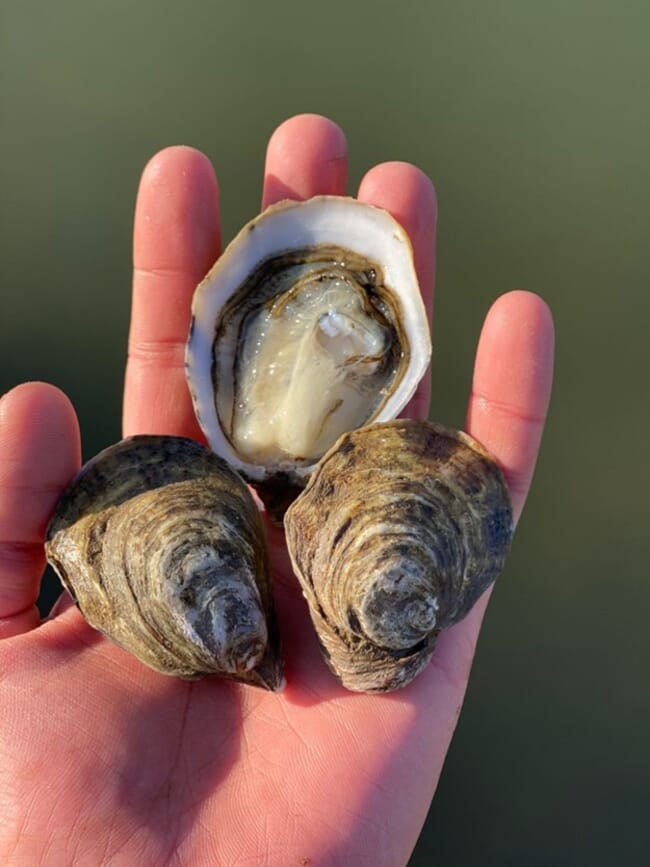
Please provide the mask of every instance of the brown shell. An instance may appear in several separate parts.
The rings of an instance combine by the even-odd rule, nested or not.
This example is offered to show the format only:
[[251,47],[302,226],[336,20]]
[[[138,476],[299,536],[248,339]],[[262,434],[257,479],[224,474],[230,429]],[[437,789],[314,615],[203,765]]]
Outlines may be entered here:
[[425,422],[399,420],[369,426],[342,436],[321,460],[305,490],[284,515],[290,556],[309,605],[311,616],[328,664],[348,689],[364,692],[384,692],[405,686],[430,660],[439,631],[461,620],[502,569],[514,528],[509,495],[499,467],[489,454],[466,434]]
[[46,555],[89,623],[146,664],[163,673],[190,679],[214,673],[273,690],[280,688],[283,680],[263,532],[257,508],[243,480],[221,459],[193,441],[178,437],[136,436],[106,449],[86,464],[63,495],[47,530]]

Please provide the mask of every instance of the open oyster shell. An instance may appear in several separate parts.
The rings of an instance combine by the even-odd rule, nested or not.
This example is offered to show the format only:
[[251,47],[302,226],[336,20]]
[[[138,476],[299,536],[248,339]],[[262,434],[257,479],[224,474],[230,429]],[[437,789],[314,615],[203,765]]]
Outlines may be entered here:
[[210,446],[255,485],[270,509],[279,513],[305,483],[318,460],[342,433],[371,422],[395,418],[412,396],[429,363],[431,348],[428,324],[417,281],[409,239],[402,227],[386,212],[348,197],[319,196],[305,202],[284,202],[268,209],[243,228],[196,290],[193,302],[193,317],[186,357],[187,376],[196,414]]
[[392,691],[409,683],[430,660],[439,631],[461,620],[501,571],[511,541],[513,522],[508,491],[499,467],[489,454],[466,434],[425,422],[401,420],[377,424],[344,435],[321,460],[306,488],[285,514],[287,542],[295,573],[300,581],[326,661],[348,689],[365,692]]
[[110,447],[88,462],[63,494],[46,533],[46,557],[76,601],[87,622],[149,666],[161,672],[189,679],[212,673],[275,691],[283,685],[282,667],[278,657],[278,637],[266,561],[265,540],[257,508],[244,482],[223,460],[195,442],[179,437],[135,436]]

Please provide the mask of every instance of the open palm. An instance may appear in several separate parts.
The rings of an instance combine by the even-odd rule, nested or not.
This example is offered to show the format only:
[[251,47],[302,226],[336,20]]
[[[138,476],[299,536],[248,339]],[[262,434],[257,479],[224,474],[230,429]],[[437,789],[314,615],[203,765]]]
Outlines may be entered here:
[[[155,674],[87,626],[74,606],[64,601],[43,625],[34,606],[43,567],[43,533],[57,497],[79,465],[79,432],[69,400],[52,386],[32,382],[12,390],[0,403],[0,861],[5,865],[252,865],[405,865],[422,827],[461,706],[486,596],[463,622],[442,635],[431,666],[405,690],[385,696],[352,695],[341,688],[322,662],[301,594],[289,565],[280,529],[268,528],[288,687],[279,695],[215,679],[189,683]],[[136,211],[133,313],[125,393],[124,433],[170,433],[200,438],[185,385],[183,359],[192,290],[220,252],[217,182],[207,158],[190,148],[170,148],[154,157],[143,174]],[[466,428],[499,459],[510,486],[516,516],[520,513],[532,475],[550,390],[553,326],[545,304],[529,292],[511,292],[498,300],[488,315],[479,344]],[[268,147],[262,206],[281,199],[345,193],[346,149],[342,132],[331,121],[312,115],[293,118],[275,131]],[[389,210],[410,233],[425,301],[432,301],[436,207],[432,185],[421,172],[404,162],[373,167],[361,182],[357,197]],[[426,416],[428,396],[423,386],[409,407],[411,415]]]

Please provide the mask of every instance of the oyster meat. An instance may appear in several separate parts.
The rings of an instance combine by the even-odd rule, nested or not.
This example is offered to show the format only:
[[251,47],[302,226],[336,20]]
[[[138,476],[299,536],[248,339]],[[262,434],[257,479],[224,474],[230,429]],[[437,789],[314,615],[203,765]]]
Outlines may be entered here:
[[262,525],[254,500],[240,477],[223,460],[195,442],[179,437],[135,436],[110,447],[88,462],[63,494],[46,533],[46,554],[88,622],[149,666],[161,672],[187,678],[216,674],[272,690],[281,689],[283,678]]

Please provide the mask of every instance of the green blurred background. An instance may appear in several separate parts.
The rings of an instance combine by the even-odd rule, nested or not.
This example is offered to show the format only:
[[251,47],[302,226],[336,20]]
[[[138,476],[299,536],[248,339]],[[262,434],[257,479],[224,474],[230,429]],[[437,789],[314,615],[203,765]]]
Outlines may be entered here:
[[86,458],[117,438],[129,307],[131,213],[139,174],[149,156],[168,143],[192,143],[212,156],[220,178],[226,240],[258,210],[264,146],[275,125],[296,112],[319,112],[335,119],[349,136],[352,191],[368,166],[391,158],[414,161],[435,179],[440,205],[433,416],[446,423],[462,425],[475,345],[484,314],[496,295],[515,286],[539,291],[554,310],[558,335],[555,389],[535,482],[507,570],[493,597],[481,639],[468,697],[439,789],[411,865],[545,865],[634,865],[646,862],[649,849],[648,524],[648,295],[650,8],[648,0],[453,2],[309,2],[64,0],[57,3],[5,0],[0,7],[0,277],[0,391],[31,377],[51,380],[69,392],[80,414]]

